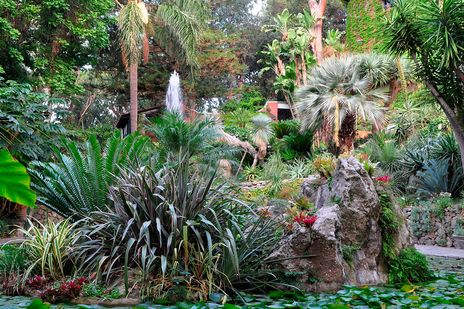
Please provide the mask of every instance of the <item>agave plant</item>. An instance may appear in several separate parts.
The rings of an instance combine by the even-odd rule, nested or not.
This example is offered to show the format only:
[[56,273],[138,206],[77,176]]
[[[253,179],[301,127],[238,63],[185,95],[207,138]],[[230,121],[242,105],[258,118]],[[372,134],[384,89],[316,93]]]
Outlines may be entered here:
[[[222,289],[244,279],[265,274],[259,270],[263,260],[276,239],[269,235],[275,233],[275,225],[262,221],[255,226],[253,218],[249,218],[247,225],[242,225],[243,215],[248,212],[244,204],[231,195],[225,186],[213,186],[215,176],[207,172],[192,171],[190,162],[184,157],[175,165],[166,165],[162,170],[154,170],[146,166],[139,169],[122,171],[117,183],[110,192],[114,207],[92,213],[80,221],[80,230],[83,236],[83,241],[76,253],[82,271],[98,273],[99,277],[106,281],[113,280],[115,274],[124,273],[126,288],[129,287],[129,268],[141,269],[143,280],[153,282],[169,280],[170,276],[180,276],[188,274],[189,282],[198,282],[202,286],[210,286],[209,293],[213,289]],[[248,268],[242,269],[245,262]]]
[[75,142],[67,140],[62,141],[62,149],[56,147],[52,148],[58,163],[51,163],[33,162],[30,171],[32,182],[32,188],[37,192],[39,202],[64,217],[76,216],[80,217],[92,211],[105,208],[109,203],[108,195],[109,187],[113,184],[115,175],[118,175],[122,167],[126,166],[138,160],[142,160],[150,141],[147,137],[134,134],[122,139],[118,131],[107,141],[106,148],[103,150],[95,135],[91,136],[85,144],[84,151],[79,149],[79,145]]

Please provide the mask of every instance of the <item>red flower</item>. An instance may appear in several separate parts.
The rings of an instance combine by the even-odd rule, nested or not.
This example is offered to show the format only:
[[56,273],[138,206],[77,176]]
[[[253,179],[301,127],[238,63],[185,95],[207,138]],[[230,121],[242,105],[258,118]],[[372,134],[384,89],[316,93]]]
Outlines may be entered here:
[[384,176],[381,176],[374,178],[375,180],[383,183],[386,183],[390,182],[391,178],[391,177],[387,175],[382,175]]
[[311,216],[309,215],[304,218],[303,223],[307,226],[312,226],[315,222],[317,219],[317,217],[315,216]]
[[304,212],[300,212],[297,216],[294,217],[294,222],[296,222],[299,224],[303,224],[306,226],[312,226],[315,222],[317,220],[317,216],[306,215]]

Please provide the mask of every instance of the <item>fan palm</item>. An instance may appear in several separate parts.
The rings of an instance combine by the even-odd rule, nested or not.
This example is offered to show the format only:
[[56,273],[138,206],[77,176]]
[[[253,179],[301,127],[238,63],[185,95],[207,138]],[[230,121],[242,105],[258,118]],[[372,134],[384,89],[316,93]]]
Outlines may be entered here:
[[95,136],[91,136],[85,145],[85,152],[81,151],[75,142],[63,140],[64,153],[58,146],[53,149],[58,163],[51,163],[33,162],[30,171],[32,182],[32,187],[37,193],[39,202],[64,217],[77,216],[96,210],[105,208],[109,204],[108,195],[109,188],[113,183],[114,177],[118,175],[121,167],[129,165],[132,161],[142,158],[144,151],[150,142],[148,138],[137,135],[132,135],[122,140],[119,131],[107,141],[106,147],[103,152],[100,144]]
[[387,73],[372,72],[372,70],[366,70],[366,60],[370,57],[382,57],[377,55],[363,56],[346,56],[339,58],[330,58],[314,69],[307,86],[300,89],[297,94],[298,102],[298,109],[302,124],[302,128],[308,130],[316,130],[321,128],[326,121],[333,130],[333,139],[338,149],[344,151],[352,151],[356,129],[356,125],[358,117],[373,124],[377,129],[383,125],[384,117],[384,109],[381,103],[387,100],[386,91],[381,86]]
[[267,152],[267,148],[269,141],[273,134],[273,130],[271,126],[272,120],[270,117],[264,114],[260,114],[252,118],[253,128],[253,139],[254,143],[258,146],[258,151],[254,161],[253,166],[257,164],[256,160],[262,161],[265,157]]
[[119,36],[122,52],[123,63],[129,68],[130,90],[130,122],[131,132],[137,131],[137,121],[138,103],[137,98],[138,76],[138,66],[143,51],[144,62],[148,62],[148,34],[151,24],[156,25],[158,32],[156,36],[162,46],[166,45],[175,49],[177,59],[190,66],[197,66],[197,44],[200,38],[200,35],[206,24],[208,14],[208,10],[205,2],[201,0],[174,0],[162,3],[156,7],[156,11],[150,21],[147,10],[142,0],[129,0],[127,4],[123,6],[119,14],[118,19]]

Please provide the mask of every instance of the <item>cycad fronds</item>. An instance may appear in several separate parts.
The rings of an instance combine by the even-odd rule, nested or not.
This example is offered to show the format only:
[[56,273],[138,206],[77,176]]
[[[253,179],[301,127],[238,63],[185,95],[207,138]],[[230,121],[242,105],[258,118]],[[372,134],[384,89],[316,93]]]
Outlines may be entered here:
[[190,122],[186,122],[178,113],[165,113],[163,117],[155,121],[154,125],[150,126],[149,129],[156,137],[158,141],[160,154],[161,159],[159,163],[166,161],[175,162],[180,158],[185,159],[195,158],[191,162],[203,162],[207,165],[212,166],[221,159],[226,159],[231,157],[236,152],[236,148],[224,144],[220,144],[219,141],[222,136],[221,131],[214,119],[195,119]]
[[47,207],[65,217],[75,215],[79,216],[94,210],[106,208],[109,203],[108,196],[108,188],[113,183],[114,177],[119,174],[120,168],[140,159],[142,151],[148,146],[149,138],[133,135],[123,140],[118,132],[109,139],[104,153],[102,153],[101,147],[95,136],[91,136],[85,146],[85,152],[79,150],[78,145],[74,142],[63,140],[63,149],[55,147],[54,152],[58,163],[51,163],[33,162],[30,172],[32,180],[32,186],[39,196],[38,200]]

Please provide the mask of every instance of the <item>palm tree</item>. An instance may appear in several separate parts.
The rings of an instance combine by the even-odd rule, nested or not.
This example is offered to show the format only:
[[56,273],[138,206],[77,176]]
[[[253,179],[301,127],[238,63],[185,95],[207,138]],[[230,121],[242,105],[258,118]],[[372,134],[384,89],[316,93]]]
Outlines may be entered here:
[[258,150],[254,158],[253,167],[255,167],[258,161],[263,161],[267,153],[267,148],[269,141],[273,134],[273,131],[271,126],[272,120],[270,117],[264,114],[260,114],[252,118],[253,129],[253,133],[252,137],[254,142],[258,148]]
[[150,19],[143,0],[129,0],[127,4],[121,8],[118,18],[119,37],[122,51],[123,64],[129,68],[130,90],[130,114],[131,132],[137,131],[137,116],[138,104],[137,100],[138,70],[138,66],[143,52],[144,61],[148,62],[148,33],[152,25],[156,26],[157,34],[155,38],[160,46],[168,46],[175,51],[176,59],[181,62],[189,66],[193,67],[197,66],[197,44],[203,29],[205,28],[209,10],[203,0],[173,0],[168,2],[162,3],[155,7],[151,8],[151,11],[156,10]]
[[339,58],[330,58],[313,70],[307,86],[300,89],[297,94],[298,102],[297,106],[302,123],[302,128],[316,130],[322,128],[333,128],[333,139],[338,150],[347,151],[352,151],[358,117],[370,122],[377,128],[383,126],[384,116],[383,103],[389,98],[382,86],[393,77],[394,70],[387,66],[381,66],[384,70],[373,69],[371,65],[376,57],[385,57],[379,55],[361,56],[347,56]]

